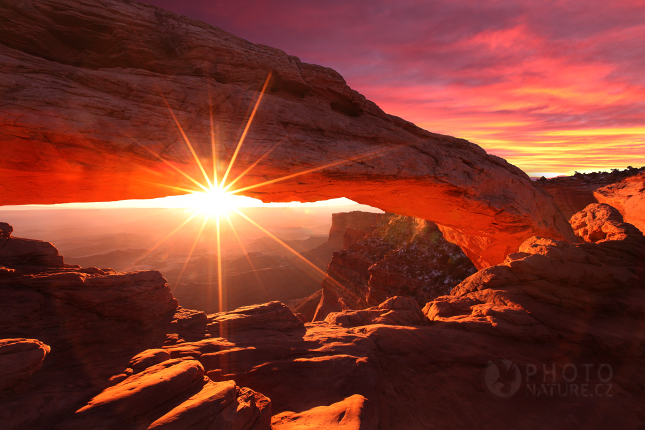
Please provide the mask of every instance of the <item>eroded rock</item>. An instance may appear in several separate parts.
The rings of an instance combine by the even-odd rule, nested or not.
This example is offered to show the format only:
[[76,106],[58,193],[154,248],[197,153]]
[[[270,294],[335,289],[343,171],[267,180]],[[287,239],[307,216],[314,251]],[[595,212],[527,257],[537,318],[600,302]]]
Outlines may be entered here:
[[[2,2],[0,12],[5,20],[0,30],[0,90],[3,100],[0,141],[3,151],[0,180],[4,187],[0,204],[51,203],[162,197],[196,185],[165,162],[169,162],[197,180],[205,180],[171,115],[175,115],[200,160],[211,160],[211,113],[215,122],[219,156],[225,163],[231,158],[248,117],[247,113],[269,73],[272,77],[230,176],[229,183],[266,152],[267,156],[234,185],[240,193],[268,201],[314,201],[343,196],[390,212],[432,220],[480,268],[499,263],[533,235],[573,241],[572,231],[549,194],[535,187],[524,172],[466,140],[428,132],[402,119],[387,114],[349,86],[333,69],[305,63],[277,49],[252,43],[201,22],[165,12],[148,5],[113,0],[78,2],[69,0]],[[180,28],[181,49],[168,49],[167,28]],[[288,173],[306,172],[321,166],[325,167],[291,179],[274,181]]]
[[[345,249],[335,252],[327,269],[327,276],[322,283],[324,291],[314,320],[322,320],[331,312],[363,309],[376,306],[393,296],[406,296],[413,297],[422,305],[438,296],[449,293],[450,289],[477,270],[459,248],[445,240],[435,224],[421,219],[390,214],[382,214],[376,224],[345,232],[350,234],[346,241],[349,246]],[[353,241],[359,237],[358,233],[362,233],[363,238]]]
[[416,300],[399,296],[395,296],[387,300],[378,306],[362,310],[337,312],[331,313],[325,318],[325,322],[338,325],[345,327],[355,327],[373,324],[399,325],[402,326],[417,326],[426,325],[426,320]]
[[378,414],[374,406],[364,397],[360,395],[355,395],[334,404],[327,406],[321,406],[299,413],[289,412],[285,412],[275,415],[272,419],[272,428],[275,430],[296,430],[309,428],[322,429],[367,430],[374,430],[378,429]]
[[638,228],[641,232],[645,232],[645,171],[639,174],[610,185],[605,186],[594,191],[594,195],[599,202],[608,204],[618,209],[624,218],[625,222],[629,223]]
[[0,392],[15,387],[19,382],[27,380],[33,373],[40,369],[46,356],[52,350],[49,346],[35,339],[0,339]]

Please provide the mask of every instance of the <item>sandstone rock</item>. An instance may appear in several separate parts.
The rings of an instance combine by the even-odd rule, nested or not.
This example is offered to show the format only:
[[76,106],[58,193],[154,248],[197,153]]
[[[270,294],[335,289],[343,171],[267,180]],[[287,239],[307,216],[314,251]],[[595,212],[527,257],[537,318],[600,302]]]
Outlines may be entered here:
[[471,331],[492,333],[499,336],[538,341],[552,341],[557,338],[572,339],[579,343],[593,342],[599,350],[631,354],[635,344],[643,344],[645,336],[618,328],[627,324],[624,318],[618,316],[621,309],[642,317],[645,308],[629,303],[637,297],[644,296],[645,276],[645,240],[637,229],[623,222],[617,211],[606,205],[593,204],[571,218],[575,230],[589,242],[575,245],[543,238],[530,238],[520,248],[520,252],[508,256],[504,264],[482,270],[463,281],[450,294],[427,304],[423,311],[431,321],[440,321]]
[[339,249],[347,248],[351,243],[346,243],[345,236],[348,229],[362,230],[364,229],[373,230],[373,226],[377,224],[386,215],[382,214],[359,211],[351,211],[353,212],[337,213],[332,214],[332,225],[330,229],[328,242],[333,243]]
[[355,327],[373,324],[379,324],[409,326],[415,326],[426,325],[426,320],[416,300],[399,296],[395,296],[387,300],[378,306],[362,310],[337,312],[331,313],[325,318],[325,322],[346,327]]
[[49,346],[35,339],[0,339],[0,392],[12,388],[19,382],[27,380],[33,373],[40,369],[46,356],[52,350]]
[[[48,356],[42,369],[32,375],[26,390],[0,394],[0,414],[7,429],[49,430],[54,422],[60,428],[233,428],[269,428],[271,412],[274,425],[295,429],[303,426],[396,429],[414,430],[431,426],[443,428],[478,428],[483,421],[492,428],[505,428],[510,420],[519,428],[537,427],[564,430],[574,425],[594,429],[643,427],[642,404],[644,335],[640,329],[645,319],[644,248],[637,236],[628,234],[626,239],[572,245],[550,239],[531,238],[503,264],[485,269],[464,280],[450,295],[437,298],[424,309],[431,324],[414,326],[375,324],[347,327],[321,322],[304,324],[284,305],[274,302],[211,315],[180,308],[144,314],[154,324],[122,319],[122,314],[101,303],[95,309],[80,295],[81,308],[73,306],[76,295],[49,296],[48,289],[72,289],[84,279],[105,279],[104,289],[125,291],[116,295],[134,301],[146,298],[160,281],[140,275],[84,274],[73,268],[54,269],[75,278],[51,277],[52,269],[32,267],[2,278],[0,336],[34,334],[57,352]],[[577,365],[577,383],[607,389],[606,375],[598,375],[598,366],[611,366],[610,396],[532,396],[529,383],[543,381],[542,367],[553,368],[561,385],[563,370]],[[521,386],[514,396],[500,400],[484,383],[487,364],[510,361],[521,370]],[[383,315],[418,311],[414,301],[396,296],[374,309]],[[171,358],[136,373],[130,367],[149,358]],[[540,370],[531,381],[527,370],[530,365]],[[176,343],[163,346],[170,334]],[[142,290],[130,288],[135,279]],[[588,378],[584,366],[592,366]]]
[[576,213],[582,210],[590,204],[601,202],[608,203],[616,207],[617,206],[600,198],[597,192],[600,188],[610,187],[619,182],[624,181],[637,175],[641,172],[645,171],[645,166],[638,169],[630,167],[624,170],[613,169],[609,172],[576,173],[572,176],[560,176],[548,179],[544,178],[533,183],[553,196],[556,205],[568,219]]
[[10,238],[13,231],[13,227],[7,223],[1,222],[0,223],[0,237],[3,238]]
[[144,428],[157,429],[194,429],[227,428],[244,428],[269,429],[270,403],[267,399],[248,390],[239,390],[233,381],[215,383],[204,377],[204,370],[200,363],[194,360],[184,360],[178,359],[168,361],[152,366],[137,374],[129,377],[115,386],[108,388],[75,413],[72,417],[61,425],[61,429],[109,428],[132,429]]
[[321,289],[316,292],[310,296],[289,303],[289,306],[292,311],[297,314],[303,315],[306,321],[304,322],[309,322],[314,321],[314,317],[317,309],[321,301],[323,290]]
[[161,363],[170,359],[170,354],[162,349],[151,349],[142,352],[134,357],[130,360],[130,364],[132,369],[136,373],[140,372],[154,365]]
[[583,210],[573,216],[570,221],[576,235],[586,242],[599,243],[611,240],[632,240],[642,242],[643,236],[641,232],[631,224],[623,222],[623,218],[617,209],[606,204],[599,204],[595,203],[588,206]]
[[565,217],[569,218],[590,204],[597,203],[597,200],[594,196],[594,191],[603,186],[603,184],[563,184],[557,183],[546,183],[540,187],[553,196],[555,204],[562,212]]
[[[377,305],[390,297],[399,295],[413,297],[420,303],[424,303],[438,296],[446,294],[460,281],[475,272],[475,268],[458,247],[446,241],[435,224],[416,218],[385,214],[379,218],[379,223],[371,226],[362,228],[367,234],[365,238],[354,243],[346,249],[334,253],[327,270],[328,275],[322,282],[325,296],[315,320],[322,320],[331,312],[352,309],[363,309]],[[332,305],[335,300],[338,304]]]
[[629,223],[638,228],[641,232],[645,232],[645,171],[637,175],[627,178],[619,182],[605,186],[594,191],[594,196],[599,202],[608,204],[618,209],[624,218],[625,222]]
[[272,428],[275,430],[301,430],[314,428],[319,429],[373,430],[378,429],[378,416],[373,405],[364,397],[360,395],[354,395],[340,402],[327,406],[321,406],[301,413],[285,412],[275,415],[272,419]]
[[0,264],[10,267],[27,265],[57,267],[64,267],[63,258],[51,243],[35,240],[18,238],[7,236],[9,237],[0,237]]
[[[570,227],[547,193],[535,187],[527,175],[502,159],[465,140],[427,132],[402,119],[387,114],[349,86],[333,69],[305,63],[273,47],[256,45],[201,22],[165,12],[148,5],[113,0],[78,2],[67,0],[32,0],[0,4],[0,14],[4,19],[0,34],[0,92],[3,96],[0,140],[3,150],[0,180],[4,187],[0,204],[51,203],[160,197],[180,193],[179,188],[192,188],[196,185],[163,161],[167,161],[198,180],[203,176],[167,108],[166,101],[201,160],[211,160],[211,114],[215,118],[219,158],[230,160],[247,119],[246,113],[270,73],[271,79],[229,178],[229,183],[271,148],[278,144],[259,164],[234,185],[240,193],[268,201],[319,200],[342,196],[391,212],[432,220],[451,233],[450,240],[462,247],[477,268],[499,263],[529,237],[536,235],[574,241]],[[168,49],[167,28],[180,28],[181,49]],[[288,172],[301,172],[322,166],[326,167],[291,179],[275,181]]]
[[211,333],[228,333],[237,331],[267,329],[283,331],[289,331],[304,328],[303,322],[285,305],[277,301],[264,304],[244,307],[239,308],[233,311],[213,314],[209,316],[208,328]]

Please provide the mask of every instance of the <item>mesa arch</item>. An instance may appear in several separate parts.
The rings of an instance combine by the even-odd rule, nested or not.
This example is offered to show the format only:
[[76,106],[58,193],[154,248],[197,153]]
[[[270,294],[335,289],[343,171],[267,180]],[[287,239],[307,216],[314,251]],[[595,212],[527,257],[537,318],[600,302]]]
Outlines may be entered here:
[[153,6],[112,0],[86,0],[81,8],[72,0],[40,1],[0,2],[0,110],[0,204],[54,203],[158,197],[185,193],[179,189],[195,189],[196,185],[169,164],[202,182],[206,182],[165,103],[176,117],[208,174],[212,171],[211,137],[215,139],[221,174],[232,155],[265,79],[271,73],[270,81],[229,177],[235,178],[273,147],[272,151],[234,186],[242,188],[327,164],[345,161],[307,174],[241,192],[266,201],[311,201],[343,197],[399,214],[415,216],[436,222],[449,240],[461,246],[478,268],[500,263],[527,238],[534,235],[574,241],[572,229],[547,193],[535,187],[524,172],[466,140],[428,132],[402,119],[387,114],[362,95],[348,87],[342,77],[332,69],[306,63],[275,48],[254,44],[201,22],[165,12]]

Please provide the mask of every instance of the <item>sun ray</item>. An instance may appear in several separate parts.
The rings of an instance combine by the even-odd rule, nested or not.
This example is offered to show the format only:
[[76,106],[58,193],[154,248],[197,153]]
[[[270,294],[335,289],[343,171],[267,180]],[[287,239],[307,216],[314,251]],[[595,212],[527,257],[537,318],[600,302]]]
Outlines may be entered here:
[[[221,246],[220,216],[216,213],[216,226],[217,248],[217,262],[218,284],[218,302],[219,312],[223,312],[224,308],[224,291],[222,271]],[[219,334],[223,336],[223,333]],[[219,326],[222,327],[222,325]]]
[[255,266],[250,258],[249,254],[242,242],[232,222],[227,214],[225,214],[228,223],[234,235],[244,254],[244,255],[248,262],[256,278],[266,294],[267,290],[264,284],[256,270]]
[[267,151],[257,160],[223,189],[226,192],[238,181],[241,179],[267,156],[279,145],[283,142],[281,141],[277,143]]
[[361,159],[368,158],[391,151],[399,147],[400,146],[392,147],[384,148],[366,153],[357,155],[349,158],[340,160],[321,166],[320,166],[296,173],[249,186],[230,191],[229,194],[235,194],[260,187],[289,179],[316,171]]
[[[196,211],[193,215],[188,218],[174,230],[170,233],[163,239],[155,244],[150,250],[143,255],[136,260],[140,261],[152,254],[155,250],[176,233],[184,226],[194,218],[199,212]],[[134,267],[134,264],[126,269],[127,272]]]
[[207,85],[208,96],[209,100],[210,127],[211,137],[211,148],[213,167],[213,182],[215,187],[219,187],[217,168],[217,155],[215,139],[214,126],[212,104],[210,88],[210,85]]
[[210,188],[213,188],[211,181],[199,159],[195,151],[183,129],[174,113],[170,107],[165,97],[160,93],[161,96],[177,126],[184,140],[197,164],[200,169]]
[[186,260],[180,272],[178,277],[175,282],[174,289],[178,286],[181,279],[184,273],[197,245],[208,220],[209,216],[207,215],[204,220],[201,226],[199,231],[196,236],[196,238],[189,252]]
[[[308,265],[324,277],[328,277],[328,274],[288,245],[276,236],[264,228],[256,222],[241,212],[236,209],[233,210],[237,213],[244,218],[249,222],[266,234],[295,255],[297,257]],[[329,277],[329,280],[346,293],[351,296],[361,299],[358,295],[348,290],[347,288],[331,277]]]
[[142,183],[146,183],[152,185],[154,185],[171,189],[188,193],[192,193],[199,192],[198,190],[191,189],[164,184],[150,181],[142,180],[138,179],[137,181]]
[[210,190],[199,182],[167,160],[162,157],[144,146],[139,146],[151,154],[156,157],[161,161],[185,177],[198,186],[206,192]]
[[247,123],[239,140],[236,148],[231,159],[228,164],[227,168],[223,177],[220,184],[223,187],[227,178],[232,168],[243,143],[247,133],[251,125],[255,115],[258,107],[262,99],[271,78],[272,72],[270,71],[266,79],[262,89]]

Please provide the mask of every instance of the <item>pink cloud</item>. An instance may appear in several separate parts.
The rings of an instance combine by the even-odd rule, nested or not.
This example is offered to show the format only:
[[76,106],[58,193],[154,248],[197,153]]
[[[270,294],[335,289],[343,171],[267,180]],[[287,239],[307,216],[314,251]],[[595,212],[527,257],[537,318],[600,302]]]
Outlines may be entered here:
[[[175,2],[168,0],[148,0],[153,4],[215,25],[253,42],[275,46],[306,61],[331,67],[340,72],[351,86],[364,94],[389,113],[406,118],[432,131],[465,137],[527,170],[567,172],[645,164],[642,133],[645,116],[645,5],[642,1],[585,1],[569,0],[552,2],[449,0],[431,2],[412,0],[396,3],[380,0],[346,2],[338,0],[323,2],[296,0],[261,1],[257,0]],[[608,140],[606,128],[631,128],[634,132],[614,133]],[[571,130],[597,130],[596,134],[574,135]],[[556,149],[551,142],[562,131]],[[561,148],[571,148],[570,155]]]

